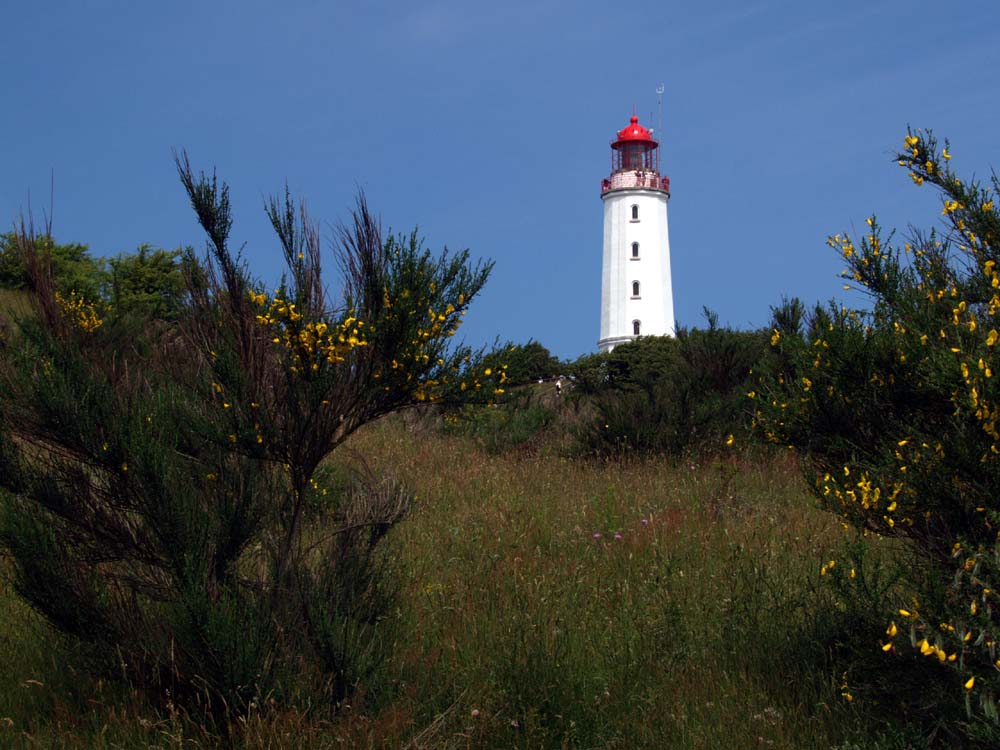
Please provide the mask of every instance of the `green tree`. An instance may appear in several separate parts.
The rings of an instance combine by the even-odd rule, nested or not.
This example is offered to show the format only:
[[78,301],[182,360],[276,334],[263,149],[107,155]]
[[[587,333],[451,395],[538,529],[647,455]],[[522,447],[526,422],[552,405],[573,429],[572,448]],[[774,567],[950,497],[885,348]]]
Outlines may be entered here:
[[94,306],[57,296],[53,274],[37,258],[37,239],[22,231],[16,240],[27,261],[39,312],[0,360],[0,544],[12,560],[14,587],[29,604],[81,645],[98,669],[190,705],[241,713],[264,699],[335,706],[363,684],[369,698],[378,693],[377,667],[392,639],[384,634],[392,608],[393,581],[378,542],[406,513],[409,497],[399,485],[383,482],[342,493],[326,485],[321,464],[354,430],[380,416],[411,405],[496,388],[471,351],[449,346],[467,308],[486,281],[491,264],[471,265],[468,253],[432,255],[414,235],[386,236],[361,197],[351,222],[339,229],[337,260],[344,273],[344,297],[329,301],[322,285],[318,230],[287,195],[266,207],[288,264],[286,280],[269,296],[228,246],[232,220],[227,186],[191,170],[185,155],[177,161],[179,175],[209,243],[201,273],[187,274],[182,310],[175,324],[150,325],[129,315],[102,319]]
[[[770,340],[778,357],[761,391],[757,416],[761,429],[774,441],[800,450],[817,500],[863,534],[899,539],[912,557],[911,576],[895,601],[887,601],[881,642],[870,644],[871,655],[890,671],[913,659],[934,665],[942,693],[925,684],[918,699],[931,707],[931,720],[995,744],[998,738],[1000,608],[996,600],[1000,579],[1000,430],[1000,364],[996,345],[1000,337],[1000,213],[995,206],[1000,186],[995,177],[988,183],[960,180],[953,171],[947,141],[942,149],[930,133],[909,132],[897,160],[917,186],[932,186],[941,196],[944,231],[915,232],[899,247],[871,216],[865,236],[836,235],[829,244],[844,258],[846,281],[869,296],[870,308],[816,310],[804,338],[775,327]],[[901,696],[913,687],[897,681],[891,689]],[[973,720],[952,713],[963,704]],[[911,714],[916,721],[927,719],[925,711]],[[909,700],[897,704],[905,711]]]
[[112,309],[123,312],[140,314],[150,318],[175,319],[181,312],[185,287],[184,276],[181,261],[183,253],[179,250],[168,251],[143,244],[133,254],[122,254],[108,261],[106,298]]
[[[58,244],[47,234],[35,236],[34,251],[41,262],[49,265],[58,291],[64,296],[76,295],[88,300],[97,299],[100,295],[105,276],[104,261],[91,256],[86,245],[76,243]],[[16,233],[0,234],[0,287],[11,289],[24,289],[29,282],[29,275]]]

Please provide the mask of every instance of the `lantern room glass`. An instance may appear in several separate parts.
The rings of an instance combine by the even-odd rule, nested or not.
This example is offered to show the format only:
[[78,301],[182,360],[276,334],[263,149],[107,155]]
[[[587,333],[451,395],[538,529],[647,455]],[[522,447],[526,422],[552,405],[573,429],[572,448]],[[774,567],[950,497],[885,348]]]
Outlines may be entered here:
[[645,142],[620,142],[613,147],[613,171],[636,170],[658,171],[657,156],[657,147],[655,143]]

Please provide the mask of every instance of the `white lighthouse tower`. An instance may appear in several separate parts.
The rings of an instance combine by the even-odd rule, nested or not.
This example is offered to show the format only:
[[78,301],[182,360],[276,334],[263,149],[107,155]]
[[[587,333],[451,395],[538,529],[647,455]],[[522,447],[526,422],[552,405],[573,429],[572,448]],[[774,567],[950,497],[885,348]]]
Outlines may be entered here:
[[667,205],[670,195],[670,178],[660,176],[658,143],[633,114],[630,124],[619,132],[613,143],[611,176],[601,182],[604,218],[601,326],[598,344],[600,351],[608,351],[641,335],[674,335],[674,320],[668,232]]

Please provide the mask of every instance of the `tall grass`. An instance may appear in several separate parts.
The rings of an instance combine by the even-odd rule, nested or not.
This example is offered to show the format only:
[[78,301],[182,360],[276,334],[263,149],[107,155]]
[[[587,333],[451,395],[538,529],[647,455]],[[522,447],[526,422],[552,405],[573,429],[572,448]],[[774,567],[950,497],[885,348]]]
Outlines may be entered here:
[[[248,748],[339,747],[399,748],[843,748],[876,725],[862,700],[847,701],[840,660],[844,629],[865,626],[865,601],[838,593],[819,572],[820,565],[854,543],[830,516],[814,509],[791,458],[736,454],[704,463],[654,460],[601,464],[534,453],[492,455],[467,438],[406,429],[400,419],[368,427],[349,442],[342,454],[408,478],[418,498],[412,516],[395,531],[392,551],[404,581],[394,660],[388,667],[389,695],[368,706],[364,695],[331,724],[297,713],[250,715],[238,728],[239,744]],[[94,683],[70,690],[74,654],[50,648],[48,632],[4,590],[0,603],[0,635],[19,655],[0,682],[0,741],[34,747],[210,747],[214,740],[198,728],[196,717],[152,714],[137,696],[103,697]],[[893,558],[893,550],[866,541],[875,567]],[[890,732],[879,747],[903,743]],[[65,715],[84,714],[67,729]]]
[[830,668],[828,644],[811,642],[809,629],[823,627],[810,613],[827,611],[832,593],[819,587],[819,563],[845,542],[836,522],[812,509],[793,464],[783,458],[759,463],[736,458],[707,465],[647,461],[601,465],[543,456],[493,457],[467,452],[467,444],[448,440],[418,441],[386,428],[368,432],[357,446],[369,455],[392,456],[404,474],[420,478],[417,493],[425,499],[398,539],[410,565],[412,614],[423,661],[403,678],[419,684],[419,712],[424,721],[447,714],[436,730],[441,747],[459,746],[455,738],[472,733],[477,747],[730,747],[733,737],[801,748],[804,736],[827,748],[840,737],[853,712]]

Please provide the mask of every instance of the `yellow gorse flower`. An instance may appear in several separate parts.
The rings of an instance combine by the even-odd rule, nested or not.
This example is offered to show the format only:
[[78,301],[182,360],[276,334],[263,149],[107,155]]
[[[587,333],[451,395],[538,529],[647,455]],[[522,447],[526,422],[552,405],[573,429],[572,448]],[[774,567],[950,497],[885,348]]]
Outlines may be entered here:
[[87,302],[71,290],[69,297],[65,297],[58,292],[55,293],[55,300],[61,311],[72,327],[87,333],[92,333],[103,325],[103,320],[97,315],[96,306]]

